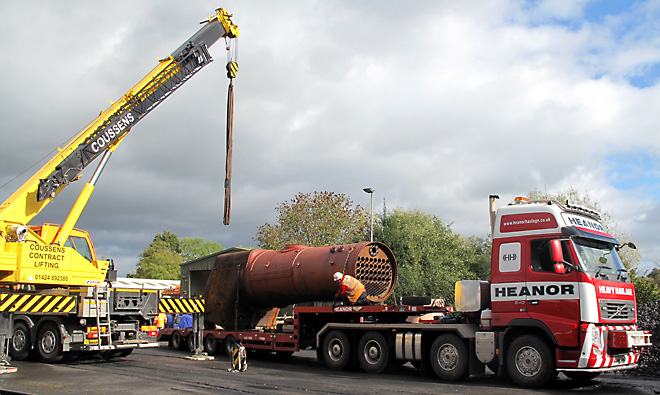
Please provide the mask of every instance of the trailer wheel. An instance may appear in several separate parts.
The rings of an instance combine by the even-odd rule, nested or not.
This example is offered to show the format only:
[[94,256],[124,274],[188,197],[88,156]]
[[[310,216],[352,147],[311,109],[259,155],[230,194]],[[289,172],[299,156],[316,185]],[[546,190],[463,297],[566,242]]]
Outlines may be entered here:
[[385,337],[379,332],[372,331],[364,334],[360,340],[358,347],[358,358],[360,365],[366,372],[375,374],[380,373],[385,370],[388,365],[390,357],[390,351]]
[[30,337],[30,332],[27,325],[23,322],[15,322],[13,334],[10,344],[9,352],[12,359],[19,361],[25,360],[28,356],[32,348]]
[[438,377],[443,380],[456,381],[466,378],[469,374],[469,355],[468,350],[464,342],[457,336],[453,334],[442,334],[436,338],[431,347],[430,356],[430,363],[433,370]]
[[63,355],[60,329],[53,323],[45,323],[40,329],[38,333],[36,348],[41,361],[48,363],[58,362],[62,359]]
[[213,355],[217,352],[218,344],[218,343],[214,335],[210,334],[208,334],[204,339],[204,348],[208,355]]
[[350,360],[351,351],[348,338],[345,333],[339,330],[331,330],[325,337],[323,343],[323,355],[324,361],[329,368],[337,370],[341,370],[347,366]]
[[506,355],[506,368],[512,380],[520,386],[532,388],[540,388],[556,377],[553,354],[550,348],[545,341],[534,335],[523,335],[513,340]]
[[196,333],[191,331],[187,337],[186,341],[187,345],[188,351],[193,352],[195,351],[195,339]]
[[183,343],[184,345],[182,334],[178,331],[174,331],[171,336],[169,343],[171,347],[178,350],[183,348]]
[[228,335],[224,340],[224,346],[226,355],[230,357],[230,358],[233,357],[233,350],[235,346],[237,343],[236,338],[232,335]]

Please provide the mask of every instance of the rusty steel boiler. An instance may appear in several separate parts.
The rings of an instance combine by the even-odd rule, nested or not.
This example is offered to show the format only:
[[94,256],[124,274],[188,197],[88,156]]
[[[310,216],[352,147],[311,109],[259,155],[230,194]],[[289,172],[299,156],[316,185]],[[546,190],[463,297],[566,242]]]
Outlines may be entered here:
[[205,305],[205,320],[228,329],[241,329],[252,328],[267,311],[275,307],[284,307],[290,304],[319,301],[333,301],[339,286],[338,282],[333,281],[333,273],[340,272],[353,276],[363,283],[370,301],[376,303],[383,302],[393,293],[397,278],[397,265],[393,254],[387,246],[378,242],[364,242],[356,244],[316,247],[310,247],[299,245],[288,246],[280,250],[255,250],[232,252],[219,255],[215,262],[204,291]]

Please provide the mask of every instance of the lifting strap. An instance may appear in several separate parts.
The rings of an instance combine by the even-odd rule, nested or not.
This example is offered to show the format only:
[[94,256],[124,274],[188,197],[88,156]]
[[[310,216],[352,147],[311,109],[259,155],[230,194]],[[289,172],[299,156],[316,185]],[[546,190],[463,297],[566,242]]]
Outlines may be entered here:
[[232,154],[233,146],[233,119],[234,97],[233,78],[235,78],[239,67],[235,61],[228,62],[226,67],[227,71],[227,75],[230,80],[228,91],[227,108],[226,151],[226,164],[225,187],[224,210],[223,225],[229,225],[230,221],[231,195]]

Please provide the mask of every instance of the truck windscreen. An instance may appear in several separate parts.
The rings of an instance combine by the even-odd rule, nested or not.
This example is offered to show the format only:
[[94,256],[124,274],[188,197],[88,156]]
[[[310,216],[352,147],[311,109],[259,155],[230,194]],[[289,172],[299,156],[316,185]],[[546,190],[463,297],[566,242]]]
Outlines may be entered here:
[[575,245],[580,264],[584,272],[597,279],[602,279],[611,281],[630,282],[630,278],[613,244],[603,242],[584,238],[574,238],[573,241]]

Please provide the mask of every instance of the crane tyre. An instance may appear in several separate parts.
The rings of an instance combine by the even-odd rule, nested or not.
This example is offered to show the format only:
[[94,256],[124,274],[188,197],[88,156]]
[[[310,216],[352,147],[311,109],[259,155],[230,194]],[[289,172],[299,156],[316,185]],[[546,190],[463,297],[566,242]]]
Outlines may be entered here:
[[469,354],[466,344],[457,336],[453,334],[442,334],[436,338],[431,347],[430,354],[430,363],[433,370],[438,377],[443,380],[456,381],[466,378],[469,374]]
[[371,331],[364,334],[360,340],[357,348],[358,358],[360,365],[366,372],[375,374],[383,372],[388,367],[390,359],[390,352],[386,338],[380,333],[375,331]]
[[545,341],[535,335],[524,335],[514,339],[509,347],[506,357],[506,369],[509,375],[514,382],[522,387],[535,388],[541,388],[556,377],[556,372],[552,350]]
[[337,330],[331,330],[325,337],[323,343],[323,358],[326,365],[330,368],[336,370],[344,369],[348,365],[351,358],[351,349],[347,335],[343,331]]
[[43,325],[38,332],[36,346],[37,354],[42,362],[51,363],[58,362],[62,359],[63,355],[60,329],[54,323],[50,322]]
[[30,353],[32,346],[29,327],[24,322],[20,321],[15,323],[12,337],[9,346],[9,354],[13,360],[21,361],[26,359]]

